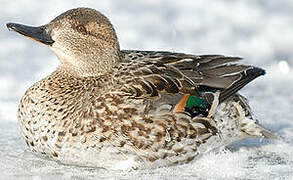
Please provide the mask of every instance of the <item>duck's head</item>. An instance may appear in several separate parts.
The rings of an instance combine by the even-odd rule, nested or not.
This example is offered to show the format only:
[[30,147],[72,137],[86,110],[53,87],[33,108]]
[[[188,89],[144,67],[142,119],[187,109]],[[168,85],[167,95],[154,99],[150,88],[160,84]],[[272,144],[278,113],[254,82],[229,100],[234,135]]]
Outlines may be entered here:
[[120,52],[118,40],[114,29],[108,18],[96,10],[87,8],[79,8],[75,9],[69,10],[55,18],[48,24],[36,27],[29,26],[13,23],[7,23],[8,30],[12,30],[48,46],[57,56],[62,63],[62,67],[74,73],[79,76],[97,76],[111,70],[112,66],[119,61],[119,52]]

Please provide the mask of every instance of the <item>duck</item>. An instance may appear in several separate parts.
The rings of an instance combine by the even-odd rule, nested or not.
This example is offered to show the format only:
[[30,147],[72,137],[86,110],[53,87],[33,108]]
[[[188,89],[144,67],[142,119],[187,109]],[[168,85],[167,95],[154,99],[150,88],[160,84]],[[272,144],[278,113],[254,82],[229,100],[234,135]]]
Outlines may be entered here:
[[196,55],[164,51],[121,50],[115,30],[109,19],[97,10],[83,7],[69,10],[58,16],[47,24],[39,26],[31,26],[15,23],[7,23],[7,28],[42,44],[51,49],[61,62],[58,68],[49,75],[31,86],[25,93],[20,101],[18,109],[18,120],[22,137],[31,151],[40,156],[49,158],[63,164],[119,170],[151,169],[193,162],[201,156],[231,143],[249,138],[264,138],[273,139],[277,137],[271,131],[263,127],[254,116],[246,98],[239,94],[239,90],[258,77],[265,74],[265,70],[256,66],[240,64],[240,57],[217,55]]

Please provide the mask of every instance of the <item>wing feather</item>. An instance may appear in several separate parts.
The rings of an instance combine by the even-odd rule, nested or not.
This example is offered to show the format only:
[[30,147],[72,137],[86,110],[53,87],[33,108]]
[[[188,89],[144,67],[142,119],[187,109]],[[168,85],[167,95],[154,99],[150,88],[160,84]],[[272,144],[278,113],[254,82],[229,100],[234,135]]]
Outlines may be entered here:
[[266,72],[263,69],[248,65],[243,65],[238,63],[242,58],[219,55],[192,55],[180,53],[176,53],[161,51],[146,51],[124,50],[121,51],[123,62],[130,63],[133,70],[132,73],[136,76],[140,76],[134,81],[130,81],[134,87],[140,89],[140,96],[146,97],[155,97],[165,93],[173,94],[175,95],[179,93],[181,97],[185,93],[196,95],[200,94],[199,90],[206,89],[213,89],[220,90],[220,101],[227,99],[251,81]]

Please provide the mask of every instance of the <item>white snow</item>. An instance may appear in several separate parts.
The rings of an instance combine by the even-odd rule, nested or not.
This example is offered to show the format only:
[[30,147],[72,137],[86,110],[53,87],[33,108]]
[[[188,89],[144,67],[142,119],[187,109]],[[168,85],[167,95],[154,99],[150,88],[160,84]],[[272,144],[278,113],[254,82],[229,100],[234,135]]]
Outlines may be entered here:
[[[240,1],[222,0],[199,0],[189,1],[167,0],[129,1],[113,0],[94,1],[86,0],[70,0],[65,1],[53,0],[46,1],[30,0],[13,1],[9,0],[0,0],[0,73],[0,179],[145,179],[293,179],[293,93],[293,29],[293,0],[244,0]],[[37,157],[29,151],[21,139],[18,130],[16,114],[18,103],[27,88],[35,82],[53,71],[59,64],[58,60],[48,48],[7,30],[4,24],[10,22],[18,22],[35,25],[43,25],[59,14],[71,8],[80,6],[94,8],[102,12],[110,18],[116,29],[122,49],[166,50],[197,54],[220,54],[240,56],[246,59],[242,63],[250,63],[265,68],[267,72],[266,76],[259,78],[243,89],[241,93],[247,96],[261,124],[270,129],[281,138],[274,142],[269,141],[249,140],[233,144],[219,152],[212,152],[189,164],[152,170],[136,171],[129,172],[61,165],[53,161]]]
[[288,75],[290,71],[290,67],[287,61],[281,60],[283,61],[279,61],[278,66],[280,70],[283,74]]

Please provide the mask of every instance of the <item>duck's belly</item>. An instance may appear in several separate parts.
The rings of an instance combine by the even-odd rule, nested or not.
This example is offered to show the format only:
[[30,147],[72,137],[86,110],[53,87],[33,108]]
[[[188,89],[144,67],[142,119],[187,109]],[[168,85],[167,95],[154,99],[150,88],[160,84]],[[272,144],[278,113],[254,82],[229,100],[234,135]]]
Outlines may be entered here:
[[[87,117],[73,112],[65,113],[59,109],[54,110],[54,102],[43,102],[39,96],[35,96],[33,92],[25,95],[22,99],[19,106],[18,117],[21,133],[26,143],[31,150],[39,155],[51,158],[65,164],[70,164],[82,166],[86,166],[101,167],[111,169],[129,169],[137,166],[136,159],[138,157],[131,153],[126,154],[126,146],[124,146],[124,151],[121,151],[119,138],[114,136],[113,131],[107,126],[102,127],[92,118]],[[133,151],[132,147],[128,148]],[[72,111],[76,111],[75,107]]]
[[[193,122],[185,115],[175,115],[171,112],[160,109],[150,111],[151,114],[144,114],[144,109],[146,105],[140,101],[130,102],[131,106],[120,106],[114,102],[108,103],[105,98],[95,99],[96,104],[91,104],[87,111],[80,111],[79,108],[83,108],[88,105],[83,103],[68,104],[57,104],[59,96],[46,101],[45,102],[39,94],[30,93],[25,95],[21,101],[18,114],[22,134],[30,149],[38,154],[47,156],[62,163],[86,166],[100,167],[110,169],[152,168],[189,162],[199,155],[227,144],[226,137],[222,137],[207,130],[199,130],[205,126],[199,122]],[[83,102],[77,99],[72,102]],[[68,108],[65,111],[64,105]],[[170,121],[170,118],[177,122]],[[118,97],[109,97],[112,99]]]

